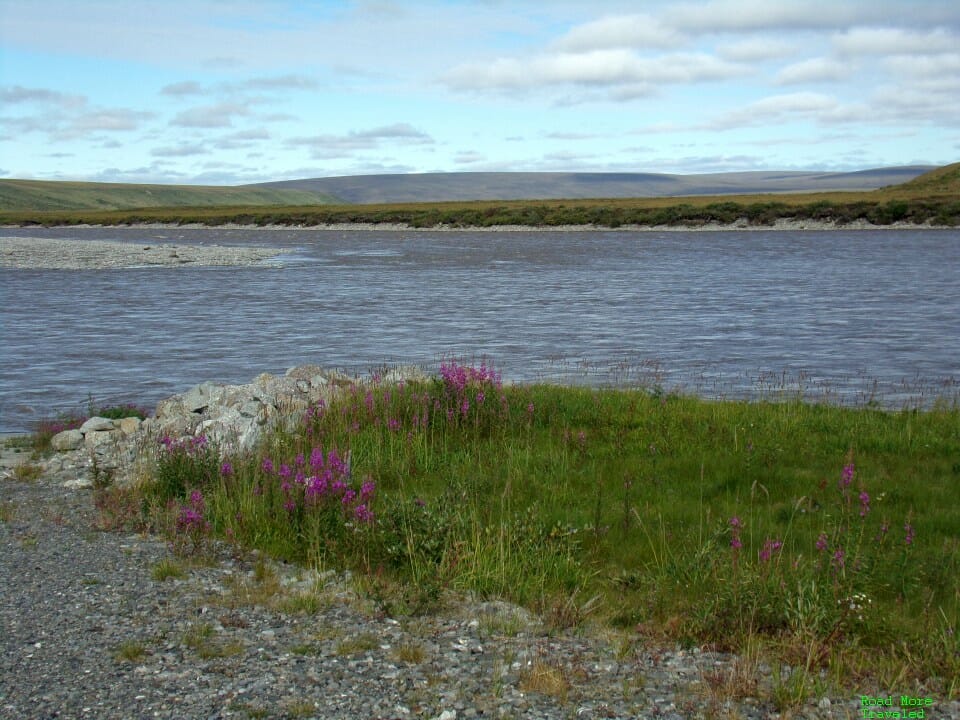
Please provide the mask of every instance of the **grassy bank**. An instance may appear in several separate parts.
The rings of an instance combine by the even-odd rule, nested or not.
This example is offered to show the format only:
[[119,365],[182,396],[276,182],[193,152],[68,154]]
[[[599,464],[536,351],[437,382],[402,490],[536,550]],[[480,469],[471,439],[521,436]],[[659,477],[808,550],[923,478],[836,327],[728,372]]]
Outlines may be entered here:
[[[178,552],[202,553],[214,536],[243,549],[256,547],[286,560],[357,571],[360,585],[388,614],[427,610],[452,591],[511,599],[541,612],[558,629],[591,622],[622,632],[626,642],[664,641],[736,651],[756,667],[766,661],[775,669],[771,700],[785,708],[832,687],[905,692],[919,685],[944,698],[960,698],[960,509],[955,498],[960,476],[960,407],[946,405],[929,411],[888,412],[789,402],[719,402],[641,391],[594,390],[551,386],[502,386],[493,372],[450,364],[431,382],[355,387],[331,404],[314,407],[295,428],[273,435],[256,454],[222,458],[202,439],[164,439],[154,480],[140,488],[100,490],[99,503],[117,525],[117,508],[132,508],[166,527]],[[747,667],[741,692],[759,693]]]
[[898,222],[952,226],[960,225],[960,163],[934,170],[904,184],[873,191],[584,200],[443,202],[394,204],[330,205],[309,204],[297,206],[255,207],[225,198],[218,207],[155,207],[162,202],[150,201],[147,208],[116,210],[71,209],[65,200],[58,209],[46,209],[50,204],[39,204],[29,211],[3,201],[1,180],[0,186],[0,224],[53,226],[82,224],[193,223],[211,226],[226,224],[300,226],[348,223],[401,223],[421,228],[438,227],[492,227],[510,225],[545,227],[588,225],[616,228],[627,225],[650,226],[694,226],[743,222],[756,226],[772,225],[776,220],[823,221],[841,224],[863,221],[883,226]]
[[778,220],[833,222],[840,224],[863,221],[883,226],[898,222],[952,226],[960,225],[960,199],[942,198],[918,199],[881,199],[868,193],[823,194],[819,195],[755,196],[668,199],[417,203],[380,205],[339,205],[278,207],[154,208],[118,211],[0,211],[0,224],[13,225],[65,226],[81,224],[116,225],[147,223],[202,224],[208,226],[231,224],[263,226],[310,226],[347,223],[401,223],[417,228],[446,227],[491,227],[515,225],[550,227],[585,225],[616,228],[623,226],[698,226],[713,223],[745,223],[755,226],[771,225]]

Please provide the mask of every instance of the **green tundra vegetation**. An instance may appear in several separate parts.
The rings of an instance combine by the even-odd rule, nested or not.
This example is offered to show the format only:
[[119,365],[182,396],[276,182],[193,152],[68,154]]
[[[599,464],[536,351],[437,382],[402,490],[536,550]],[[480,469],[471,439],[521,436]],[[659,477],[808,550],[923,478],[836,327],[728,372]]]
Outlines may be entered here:
[[[45,197],[28,208],[20,194],[14,202],[11,184],[29,181],[0,181],[0,224],[41,226],[87,224],[116,225],[146,223],[198,224],[212,226],[222,224],[308,226],[341,223],[400,223],[419,228],[442,227],[487,227],[521,225],[540,227],[583,226],[607,227],[668,225],[697,226],[712,223],[745,223],[758,226],[769,225],[780,219],[836,222],[840,224],[863,221],[881,225],[903,222],[949,226],[960,225],[960,162],[927,173],[906,183],[872,191],[580,200],[529,200],[343,205],[326,198],[297,198],[282,193],[312,194],[300,191],[239,188],[205,188],[204,201],[178,202],[158,196],[134,209],[129,198],[121,205],[108,191],[103,197],[104,209],[79,209],[70,192],[87,192],[83,183],[41,183]],[[168,191],[186,196],[191,189],[174,187]],[[163,186],[128,186],[132,188],[159,188]],[[256,200],[243,195],[261,193]],[[59,186],[79,186],[74,191]],[[136,197],[151,197],[142,191]]]
[[540,612],[552,628],[598,627],[627,643],[664,642],[734,651],[746,659],[748,676],[764,663],[775,669],[771,688],[759,689],[755,679],[744,684],[746,695],[767,695],[781,710],[827,692],[916,689],[946,700],[960,697],[960,513],[955,497],[960,477],[960,404],[957,397],[939,399],[931,409],[842,408],[775,393],[756,401],[711,401],[650,388],[624,390],[502,384],[495,372],[448,362],[433,379],[396,385],[370,381],[310,409],[298,423],[268,437],[255,452],[222,456],[203,437],[162,439],[154,472],[140,485],[124,489],[100,487],[96,502],[115,527],[150,527],[167,532],[176,551],[189,555],[207,552],[224,540],[240,553],[252,548],[308,567],[353,569],[358,588],[388,614],[424,613],[460,593],[512,600]]

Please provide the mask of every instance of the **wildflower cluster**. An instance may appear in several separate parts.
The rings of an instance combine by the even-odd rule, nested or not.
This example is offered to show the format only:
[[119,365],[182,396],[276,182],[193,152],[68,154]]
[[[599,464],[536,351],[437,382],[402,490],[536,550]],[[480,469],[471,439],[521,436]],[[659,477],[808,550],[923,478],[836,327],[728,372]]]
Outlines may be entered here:
[[[350,453],[344,454],[331,447],[325,454],[321,446],[313,447],[307,459],[301,452],[290,462],[275,463],[269,456],[260,462],[260,480],[255,487],[253,494],[279,498],[286,513],[293,518],[302,518],[304,514],[336,508],[346,519],[367,524],[373,523],[374,516],[371,506],[377,489],[374,481],[367,476],[357,488],[352,486]],[[226,462],[220,471],[225,475],[233,471]]]
[[173,438],[166,435],[159,440],[160,450],[153,492],[164,504],[172,499],[186,497],[189,488],[206,488],[216,479],[219,460],[216,451],[203,434],[195,437]]
[[[201,551],[212,530],[211,524],[205,515],[206,507],[205,499],[201,490],[192,490],[187,502],[179,504],[176,508],[175,531],[173,538],[173,548],[176,553],[182,555],[195,554]],[[177,502],[170,500],[171,504],[177,506]]]

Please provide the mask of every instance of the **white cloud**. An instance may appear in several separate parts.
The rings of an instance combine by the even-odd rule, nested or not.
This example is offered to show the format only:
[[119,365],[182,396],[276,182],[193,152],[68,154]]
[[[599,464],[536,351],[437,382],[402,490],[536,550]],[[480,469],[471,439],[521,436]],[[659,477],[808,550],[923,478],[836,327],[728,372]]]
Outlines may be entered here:
[[664,25],[656,18],[642,14],[608,16],[575,27],[555,43],[558,49],[566,51],[580,52],[600,49],[621,48],[666,48],[675,47],[683,43],[683,38],[674,30]]
[[44,88],[30,88],[17,85],[0,89],[0,102],[6,105],[25,103],[53,104],[64,107],[80,107],[86,104],[88,99],[84,96],[68,94]]
[[202,94],[202,89],[200,84],[194,81],[183,81],[164,86],[160,92],[162,94],[180,97],[182,96]]
[[197,107],[180,112],[170,121],[171,125],[194,128],[210,128],[231,127],[233,119],[238,116],[249,116],[249,102],[221,102],[215,104]]
[[780,121],[787,117],[821,117],[838,109],[840,104],[833,98],[823,94],[811,92],[799,92],[770,96],[748,104],[741,108],[725,113],[703,125],[703,129],[725,130]]
[[208,154],[209,150],[199,143],[182,143],[178,145],[154,148],[150,153],[153,157],[186,157],[204,154]]
[[842,54],[857,55],[926,54],[932,54],[953,51],[960,45],[960,36],[940,28],[924,32],[890,27],[861,27],[852,29],[833,38],[833,46]]
[[313,157],[320,159],[332,159],[348,157],[360,152],[378,148],[386,141],[407,145],[430,145],[435,141],[427,134],[406,123],[396,123],[396,124],[357,131],[352,131],[344,135],[324,134],[307,137],[298,137],[287,140],[286,145],[294,147],[308,147]]
[[505,91],[559,85],[578,85],[590,87],[631,86],[670,83],[689,83],[731,78],[749,72],[743,65],[730,63],[704,53],[675,53],[652,58],[641,57],[625,48],[574,53],[555,53],[536,56],[529,59],[501,58],[490,63],[462,65],[449,72],[444,80],[455,90],[490,90]]
[[721,58],[738,62],[758,62],[767,60],[784,58],[794,53],[796,49],[794,45],[782,37],[775,38],[771,37],[753,37],[721,45],[717,49],[718,54]]
[[819,57],[806,60],[792,64],[782,69],[776,76],[776,82],[782,85],[826,82],[835,82],[847,78],[853,70],[849,62],[845,63],[832,59]]
[[228,149],[245,148],[250,147],[258,141],[270,139],[270,135],[264,128],[256,128],[232,133],[216,139],[213,144],[217,149]]

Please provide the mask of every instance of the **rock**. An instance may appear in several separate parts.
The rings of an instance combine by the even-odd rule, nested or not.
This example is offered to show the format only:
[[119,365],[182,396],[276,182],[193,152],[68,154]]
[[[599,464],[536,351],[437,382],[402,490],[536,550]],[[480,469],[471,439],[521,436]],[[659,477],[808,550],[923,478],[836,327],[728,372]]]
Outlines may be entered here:
[[137,417],[126,417],[128,418],[123,418],[118,421],[119,428],[124,435],[131,435],[137,431],[142,423],[141,419]]
[[62,487],[69,489],[85,489],[90,487],[94,484],[89,477],[84,476],[62,482]]
[[89,448],[94,448],[109,443],[116,442],[123,434],[118,430],[105,430],[107,431],[87,432],[84,436],[84,444]]
[[63,450],[63,461],[82,475],[89,474],[92,460],[103,470],[114,470],[114,481],[120,484],[142,477],[160,449],[160,441],[166,437],[176,440],[204,435],[222,452],[244,451],[254,449],[266,432],[275,427],[293,427],[303,416],[307,409],[321,400],[329,403],[332,397],[357,382],[338,371],[328,371],[313,364],[289,369],[283,377],[264,373],[245,385],[227,385],[211,382],[200,383],[183,393],[159,401],[154,417],[141,421],[133,417],[114,421],[104,418],[90,418],[82,428],[57,440]]
[[84,441],[83,433],[78,429],[72,429],[59,432],[51,438],[51,447],[57,451],[65,451],[74,450],[82,446]]
[[107,431],[115,429],[114,421],[103,417],[94,416],[86,420],[78,430],[85,435],[91,432]]
[[183,406],[190,412],[201,412],[211,405],[219,403],[223,396],[223,386],[210,382],[205,382],[187,391],[182,397]]

